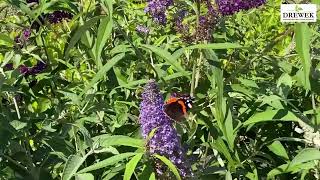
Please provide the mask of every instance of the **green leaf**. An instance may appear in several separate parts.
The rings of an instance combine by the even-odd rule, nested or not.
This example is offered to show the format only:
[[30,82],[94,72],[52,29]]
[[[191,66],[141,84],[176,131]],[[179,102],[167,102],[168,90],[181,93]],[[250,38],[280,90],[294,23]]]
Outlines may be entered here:
[[273,152],[275,154],[287,160],[289,160],[288,154],[287,153],[285,149],[281,143],[280,141],[274,141],[272,144],[268,145],[269,150]]
[[75,180],[94,180],[94,176],[90,173],[84,173],[82,174],[78,174],[75,176]]
[[141,46],[150,50],[156,54],[157,55],[164,59],[167,63],[171,65],[178,71],[182,73],[186,76],[188,75],[188,74],[180,64],[174,56],[173,56],[167,51],[162,48],[151,45],[149,45],[143,44],[145,45],[141,45]]
[[0,45],[12,46],[14,43],[14,42],[8,35],[1,33],[0,34]]
[[211,146],[222,154],[223,154],[226,159],[227,159],[229,164],[231,167],[235,167],[235,163],[236,163],[232,156],[230,152],[231,152],[228,148],[225,143],[221,138],[222,137],[218,137],[213,143],[210,143]]
[[224,136],[225,136],[228,143],[229,148],[233,151],[234,147],[234,141],[236,137],[234,133],[233,120],[230,108],[231,107],[227,106],[226,98],[223,98],[223,104],[222,108],[224,116],[224,129],[225,127]]
[[115,176],[120,173],[123,173],[124,168],[125,170],[125,165],[119,165],[121,166],[111,167],[110,168],[110,169],[105,171],[102,180],[107,180],[112,179],[110,180],[114,179]]
[[320,158],[320,151],[318,149],[312,148],[307,148],[305,149],[304,149],[295,156],[293,160],[289,163],[289,167],[288,168],[304,163],[310,161],[315,160],[319,160]]
[[238,79],[241,83],[242,84],[247,87],[259,88],[257,84],[256,85],[255,81],[247,79],[242,78],[238,78]]
[[79,27],[72,37],[71,38],[67,47],[65,51],[65,56],[67,60],[69,56],[69,51],[74,47],[83,35],[88,30],[95,24],[99,21],[99,19],[106,17],[104,16],[97,16],[89,20]]
[[38,109],[40,113],[45,111],[50,108],[51,108],[52,104],[51,106],[51,100],[46,98],[40,98],[36,101],[38,102],[39,109]]
[[242,124],[245,126],[257,123],[272,121],[291,121],[296,122],[300,119],[297,117],[291,112],[285,109],[274,110],[268,109],[266,111],[257,113],[252,116],[246,121]]
[[[101,4],[103,8],[105,11],[106,12],[108,12],[108,14],[111,20],[113,12],[113,6],[112,5],[113,1],[109,0],[103,0],[102,3],[104,4]],[[106,6],[108,7],[105,7]]]
[[186,48],[187,49],[213,49],[211,50],[216,49],[231,49],[238,48],[242,48],[244,47],[240,45],[235,43],[214,43],[210,44],[202,44],[192,45]]
[[18,130],[22,129],[27,126],[27,123],[16,120],[13,120],[12,122],[11,120],[9,124],[15,129]]
[[149,178],[149,180],[156,180],[155,174],[156,173],[152,172]]
[[143,155],[143,153],[139,153],[135,155],[126,165],[125,173],[124,174],[124,178],[122,179],[126,180],[130,180],[133,173],[138,163],[142,157]]
[[132,156],[136,155],[138,153],[121,153],[123,154],[115,155],[113,156],[104,160],[98,162],[94,164],[79,171],[78,173],[83,173],[95,170],[106,167],[112,165],[113,165],[124,159],[129,157]]
[[293,83],[292,80],[291,76],[289,74],[285,73],[283,73],[279,78],[277,82],[277,87],[278,87],[280,92],[278,93],[281,95],[286,98],[287,97],[289,93]]
[[309,77],[311,65],[310,53],[310,51],[311,32],[307,24],[308,23],[296,23],[295,26],[295,36],[296,46],[296,50],[302,61],[303,68],[304,74],[303,83],[304,81],[304,87],[308,90],[310,90],[310,82]]
[[74,176],[78,169],[82,164],[86,158],[87,157],[81,157],[77,155],[70,155],[65,165],[62,176],[62,180],[68,180],[72,178]]
[[225,180],[232,180],[232,176],[230,172],[231,171],[227,171],[225,178]]
[[169,167],[169,168],[173,173],[175,175],[176,179],[181,180],[180,174],[179,173],[176,167],[170,160],[165,157],[160,155],[154,154],[155,157],[159,159]]
[[122,145],[125,146],[129,146],[139,148],[143,148],[144,146],[144,141],[141,139],[137,139],[126,136],[118,135],[111,136],[108,134],[104,134],[102,135],[96,136],[92,138],[94,141],[99,143],[101,147],[102,146],[105,147],[114,146],[118,146]]
[[216,89],[216,102],[214,110],[212,108],[212,112],[216,118],[218,126],[223,133],[223,134],[227,139],[228,144],[231,150],[233,151],[234,145],[234,141],[235,137],[233,131],[233,121],[230,109],[227,105],[226,101],[224,97],[224,89],[223,74],[223,70],[218,66],[221,65],[221,61],[216,55],[214,51],[209,49],[205,49],[204,52],[205,58],[213,64],[217,64],[218,67],[212,65],[212,70],[214,75],[213,78],[214,78],[213,82],[215,83],[216,87],[212,84],[212,87]]
[[267,179],[274,179],[275,176],[278,175],[290,172],[294,173],[299,172],[302,170],[308,170],[312,168],[314,168],[315,165],[314,162],[309,162],[307,163],[303,163],[299,165],[293,166],[289,168],[289,164],[284,164],[277,167],[271,170],[267,175]]
[[312,0],[311,2],[315,4],[320,5],[320,0]]
[[125,55],[124,53],[120,54],[119,54],[114,57],[107,62],[96,74],[85,88],[80,95],[81,96],[87,92],[94,84],[104,77],[109,70],[122,59]]
[[101,22],[98,29],[97,37],[95,45],[95,52],[96,62],[99,68],[101,68],[102,67],[101,56],[102,51],[108,39],[112,32],[113,22],[112,18],[106,17],[104,17],[101,21]]

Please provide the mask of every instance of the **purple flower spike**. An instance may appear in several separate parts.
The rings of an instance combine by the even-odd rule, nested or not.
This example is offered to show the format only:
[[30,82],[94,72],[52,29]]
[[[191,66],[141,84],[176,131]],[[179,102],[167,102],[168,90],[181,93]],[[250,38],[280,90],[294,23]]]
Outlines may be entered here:
[[249,10],[249,9],[258,7],[266,3],[266,0],[218,0],[217,3],[220,11],[222,15],[226,16],[227,15],[232,15],[241,10]]
[[12,70],[14,69],[13,64],[14,63],[9,63],[5,65],[4,68],[5,71]]
[[43,63],[45,62],[39,61],[35,66],[31,67],[27,67],[26,65],[22,65],[19,67],[20,73],[24,75],[25,76],[31,75],[35,75],[40,73],[44,71],[47,66],[47,64]]
[[28,40],[31,35],[31,33],[30,29],[25,29],[23,32],[24,39],[27,40]]
[[63,11],[54,11],[53,13],[48,15],[48,19],[51,24],[55,24],[60,22],[64,19],[72,19],[73,15],[71,13]]
[[29,39],[31,35],[31,30],[29,29],[25,29],[24,31],[23,29],[22,35],[20,35],[16,36],[14,40],[21,49],[25,44],[26,44]]
[[21,65],[19,68],[21,74],[28,75],[30,70],[30,68],[24,65]]
[[149,33],[150,29],[147,27],[140,25],[139,24],[136,28],[136,31],[142,34],[147,35]]
[[40,73],[45,70],[46,66],[47,66],[44,62],[40,61],[34,66],[34,67],[30,69],[30,74],[31,74],[35,75]]
[[169,6],[173,5],[173,0],[148,0],[148,4],[145,9],[145,12],[147,12],[153,17],[154,21],[160,24],[166,24],[167,19],[166,16],[166,11],[169,7]]
[[[139,119],[142,129],[142,134],[145,139],[147,139],[149,134],[153,129],[157,128],[154,134],[148,141],[146,145],[150,154],[158,154],[164,156],[170,160],[176,166],[179,171],[181,176],[184,177],[191,175],[191,169],[186,163],[184,155],[184,151],[181,146],[180,139],[177,133],[172,124],[172,120],[164,113],[163,109],[164,101],[159,89],[155,81],[151,79],[144,88],[144,92],[142,94],[142,98],[143,100],[140,105],[140,114]],[[155,168],[158,175],[159,176],[167,174],[167,170],[165,165],[159,160],[155,160]]]

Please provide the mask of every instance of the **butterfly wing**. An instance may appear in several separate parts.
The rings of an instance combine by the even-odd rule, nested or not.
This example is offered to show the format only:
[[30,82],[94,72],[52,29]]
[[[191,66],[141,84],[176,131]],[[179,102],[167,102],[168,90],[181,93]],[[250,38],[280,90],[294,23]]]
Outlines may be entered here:
[[171,102],[167,104],[164,105],[164,110],[167,115],[172,119],[179,121],[183,119],[185,114],[183,108],[183,106],[177,101],[175,102]]

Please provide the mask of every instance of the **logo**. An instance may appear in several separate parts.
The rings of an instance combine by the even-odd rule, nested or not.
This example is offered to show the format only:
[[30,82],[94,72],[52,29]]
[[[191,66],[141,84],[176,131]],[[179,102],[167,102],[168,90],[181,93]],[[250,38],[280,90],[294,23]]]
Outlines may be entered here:
[[316,22],[317,18],[317,5],[315,4],[281,4],[281,22]]

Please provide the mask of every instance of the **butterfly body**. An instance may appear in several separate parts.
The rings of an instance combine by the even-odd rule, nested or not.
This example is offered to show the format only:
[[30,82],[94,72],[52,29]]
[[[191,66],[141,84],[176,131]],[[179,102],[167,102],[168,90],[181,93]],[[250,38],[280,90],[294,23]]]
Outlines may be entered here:
[[187,113],[192,107],[192,102],[194,98],[189,95],[183,95],[175,94],[169,98],[164,106],[164,112],[172,119],[177,121],[181,121],[182,119],[186,117]]

